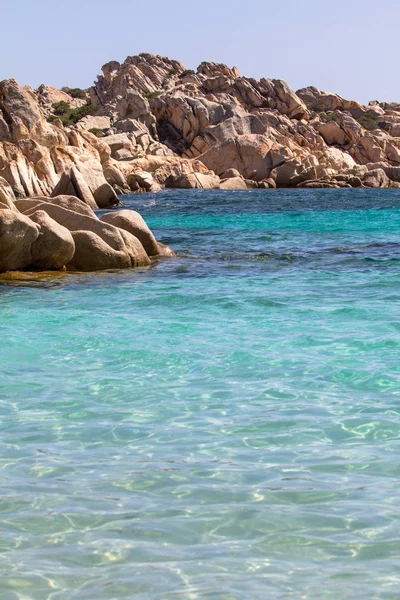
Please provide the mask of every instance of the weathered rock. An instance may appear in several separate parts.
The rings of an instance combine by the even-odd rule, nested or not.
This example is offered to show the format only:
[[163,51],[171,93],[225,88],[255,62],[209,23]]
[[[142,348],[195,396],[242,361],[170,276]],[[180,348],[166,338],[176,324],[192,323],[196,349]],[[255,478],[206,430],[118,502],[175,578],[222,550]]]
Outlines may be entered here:
[[260,180],[269,177],[273,164],[272,158],[270,152],[274,144],[273,140],[264,135],[253,134],[255,135],[243,135],[213,147],[198,158],[210,169],[214,171],[217,175],[222,174],[230,168],[234,168],[246,179],[251,179]]
[[0,177],[0,209],[5,209],[15,210],[15,196],[13,191],[11,187],[7,181],[2,177]]
[[383,169],[375,169],[367,172],[363,179],[364,186],[374,188],[380,188],[389,186],[389,179]]
[[109,223],[134,235],[142,244],[148,256],[154,256],[159,254],[159,250],[156,239],[139,213],[132,210],[120,210],[112,213],[107,213],[101,216],[100,220],[104,222]]
[[[122,193],[129,189],[152,191],[169,184],[187,187],[204,187],[195,173],[204,173],[209,188],[213,172],[223,180],[239,177],[255,181],[263,188],[267,179],[273,179],[279,187],[294,186],[305,181],[327,181],[355,165],[383,164],[385,173],[394,181],[386,169],[400,167],[400,104],[374,102],[367,106],[311,87],[294,92],[284,81],[275,79],[255,79],[241,76],[237,69],[210,62],[202,63],[196,73],[186,71],[182,64],[164,57],[142,54],[127,58],[123,64],[113,61],[104,66],[103,73],[90,91],[90,101],[99,113],[82,118],[76,126],[66,128],[58,119],[49,124],[44,117],[51,113],[53,103],[62,101],[73,107],[86,103],[87,99],[72,99],[68,91],[42,86],[35,92],[9,79],[0,83],[0,174],[9,184],[16,197],[57,194],[75,195],[92,207],[109,207],[118,202],[115,191]],[[101,129],[105,136],[100,139],[87,130],[93,128]],[[199,158],[204,163],[201,167],[192,160]],[[153,181],[141,173],[151,173]],[[353,172],[354,177],[361,177],[361,172]]]
[[356,187],[354,188],[360,187],[362,186],[362,182],[361,178],[354,175],[335,175],[332,179],[332,180],[340,182],[348,183],[351,187]]
[[258,189],[259,182],[249,179],[245,179],[244,181],[245,181],[247,189]]
[[338,122],[333,120],[323,123],[318,123],[314,125],[323,138],[328,145],[332,145],[334,144],[342,146],[349,142],[345,132],[340,126]]
[[41,85],[36,91],[36,96],[40,107],[44,114],[49,115],[53,113],[53,105],[60,102],[65,102],[73,109],[86,104],[87,100],[84,98],[74,98],[64,90],[60,90],[51,86]]
[[71,176],[67,173],[63,172],[57,184],[52,191],[51,195],[55,197],[59,195],[75,195],[79,197],[77,191],[73,185],[71,180]]
[[94,196],[96,203],[99,208],[110,208],[108,207],[119,205],[120,203],[119,199],[116,193],[109,183],[105,182],[94,191]]
[[174,251],[168,246],[160,242],[157,242],[158,252],[157,256],[164,258],[171,258],[176,257],[176,255]]
[[74,196],[61,195],[54,198],[46,197],[36,197],[25,199],[16,200],[15,203],[16,208],[22,213],[30,215],[35,210],[39,209],[43,203],[50,203],[75,212],[79,214],[85,215],[93,218],[97,218],[93,210],[83,202]]
[[267,184],[269,189],[276,189],[277,185],[275,180],[271,178],[267,178],[267,179],[260,183],[264,183]]
[[247,186],[245,182],[242,177],[232,177],[234,178],[230,178],[222,180],[221,179],[220,185],[220,189],[229,190],[246,190]]
[[95,210],[97,207],[96,201],[89,187],[84,178],[75,166],[71,168],[70,176],[71,182],[73,186],[76,193],[76,196],[84,202],[90,207]]
[[21,214],[14,210],[4,209],[0,209],[0,272],[24,269],[30,265],[32,261],[31,248],[33,244],[39,236],[39,227],[26,216]]
[[13,79],[0,81],[0,107],[8,126],[10,133],[11,141],[15,142],[30,138],[48,148],[62,142],[65,138],[62,132],[45,121],[39,107],[37,100],[33,91],[28,86],[22,87]]
[[149,264],[149,259],[140,241],[126,231],[92,217],[80,214],[49,202],[40,205],[40,210],[45,212],[55,221],[71,232],[75,242],[75,253],[69,264],[79,270],[95,270],[121,268],[128,268],[132,266],[144,266]]
[[231,168],[226,171],[221,175],[221,179],[223,180],[225,179],[241,177],[241,175],[239,171],[235,169]]
[[357,102],[344,99],[338,95],[318,90],[316,87],[310,86],[311,87],[301,89],[296,92],[297,96],[306,104],[309,109],[319,112],[342,110],[350,111],[353,110],[361,110],[363,113],[363,107]]
[[130,184],[131,189],[134,189],[136,183],[139,188],[147,192],[156,192],[161,190],[161,186],[155,181],[151,173],[142,171],[131,174],[129,181],[129,186]]
[[39,226],[39,237],[32,243],[31,250],[32,261],[31,266],[44,270],[57,270],[63,268],[73,258],[75,250],[75,244],[70,231],[53,220],[47,213],[42,210],[38,210],[30,215],[30,219]]
[[109,117],[105,116],[97,116],[87,115],[78,121],[76,125],[77,129],[89,130],[94,129],[105,130],[109,129],[111,125]]
[[209,174],[197,173],[192,173],[190,174],[185,174],[180,176],[168,178],[165,185],[169,188],[192,189],[218,189],[220,185],[220,180],[218,176]]
[[91,271],[113,269],[122,269],[141,266],[147,266],[150,261],[139,241],[127,232],[123,232],[120,237],[122,242],[120,248],[117,249],[112,247],[96,233],[86,230],[77,230],[72,233],[75,245],[75,254],[69,266],[81,271]]

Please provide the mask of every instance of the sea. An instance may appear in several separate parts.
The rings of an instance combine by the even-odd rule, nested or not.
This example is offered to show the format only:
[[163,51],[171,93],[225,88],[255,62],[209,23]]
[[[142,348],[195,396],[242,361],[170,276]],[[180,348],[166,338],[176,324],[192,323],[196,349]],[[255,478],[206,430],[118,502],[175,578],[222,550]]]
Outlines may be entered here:
[[0,594],[1,600],[374,600],[399,600],[400,592],[400,190],[293,190],[238,191],[174,190],[120,197],[126,207],[140,211],[158,239],[174,248],[178,258],[155,261],[149,268],[111,272],[38,274],[0,282]]

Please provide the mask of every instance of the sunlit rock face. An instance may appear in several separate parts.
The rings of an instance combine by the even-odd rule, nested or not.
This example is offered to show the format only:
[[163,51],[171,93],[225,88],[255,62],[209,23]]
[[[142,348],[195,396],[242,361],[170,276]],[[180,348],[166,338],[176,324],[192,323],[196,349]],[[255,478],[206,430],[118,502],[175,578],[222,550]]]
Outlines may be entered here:
[[[76,196],[93,208],[115,206],[121,194],[133,191],[156,191],[163,187],[219,187],[230,169],[249,187],[265,186],[267,180],[275,187],[304,186],[305,183],[343,187],[355,183],[368,186],[374,181],[387,186],[397,185],[400,178],[396,169],[400,162],[400,104],[372,102],[367,106],[309,86],[295,92],[282,80],[263,78],[259,80],[242,76],[237,68],[210,62],[202,62],[196,71],[186,69],[181,62],[164,57],[143,54],[127,58],[122,64],[114,60],[105,64],[94,85],[88,90],[58,89],[43,85],[36,90],[20,85],[13,79],[0,82],[0,177],[7,182],[16,198],[58,195]],[[377,168],[383,170],[386,177],[366,175]],[[222,187],[242,189],[244,184],[237,181]]]

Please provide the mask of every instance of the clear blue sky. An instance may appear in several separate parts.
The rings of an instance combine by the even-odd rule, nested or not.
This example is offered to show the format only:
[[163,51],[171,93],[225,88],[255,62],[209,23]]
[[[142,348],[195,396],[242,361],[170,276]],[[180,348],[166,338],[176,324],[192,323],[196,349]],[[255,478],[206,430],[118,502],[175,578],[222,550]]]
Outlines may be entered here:
[[87,87],[92,84],[102,65],[110,60],[123,61],[127,56],[145,52],[164,55],[180,60],[189,68],[196,68],[201,61],[210,60],[237,66],[243,75],[258,77],[284,78],[294,90],[310,85],[364,102],[374,99],[400,101],[400,79],[398,75],[400,6],[399,0],[257,0],[249,1],[229,0],[69,0],[1,0],[0,79],[14,77],[21,83],[36,87],[43,83],[56,86]]

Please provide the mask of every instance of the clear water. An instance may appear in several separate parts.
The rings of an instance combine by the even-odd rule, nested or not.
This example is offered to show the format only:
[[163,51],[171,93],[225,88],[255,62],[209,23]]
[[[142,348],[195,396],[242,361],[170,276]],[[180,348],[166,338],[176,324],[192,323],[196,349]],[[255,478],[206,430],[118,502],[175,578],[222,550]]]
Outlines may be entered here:
[[299,191],[210,192],[175,191],[124,198],[127,205],[140,210],[161,241],[170,244],[181,256],[138,271],[63,276],[45,281],[0,284],[0,486],[0,596],[2,600],[169,599],[400,599],[400,193],[395,190],[303,190]]

